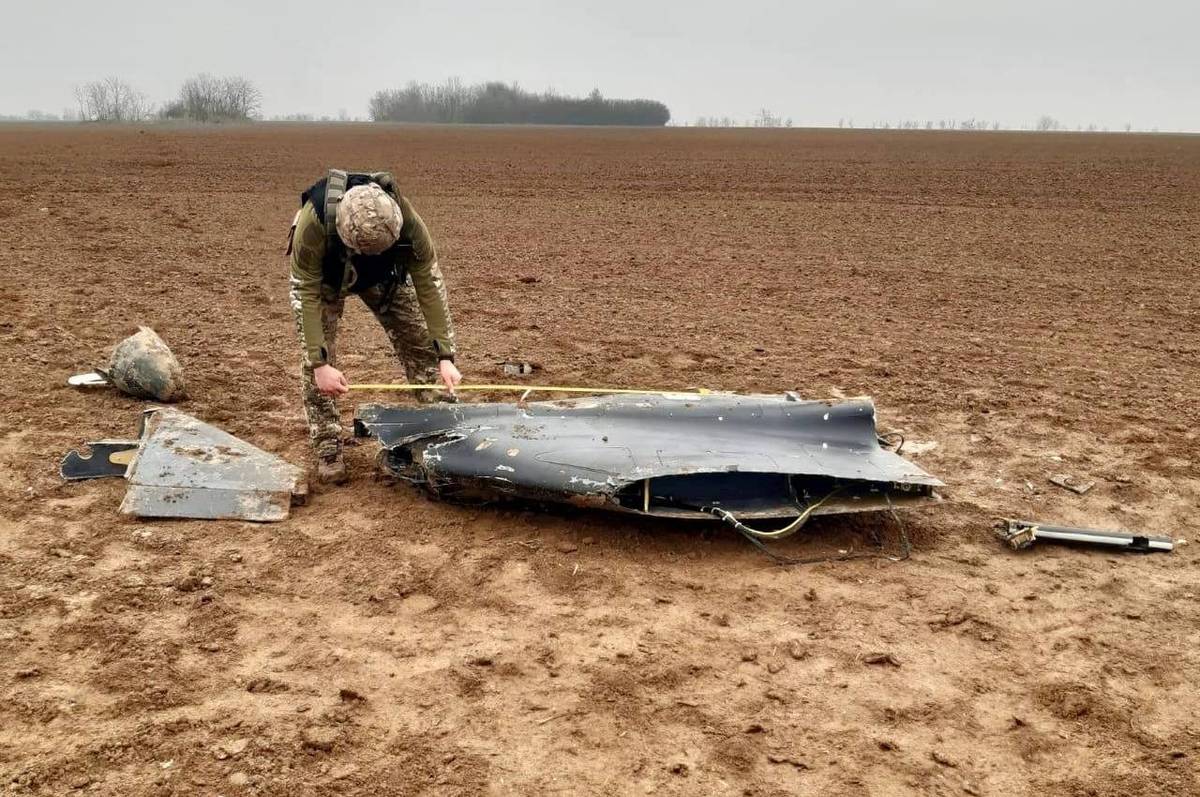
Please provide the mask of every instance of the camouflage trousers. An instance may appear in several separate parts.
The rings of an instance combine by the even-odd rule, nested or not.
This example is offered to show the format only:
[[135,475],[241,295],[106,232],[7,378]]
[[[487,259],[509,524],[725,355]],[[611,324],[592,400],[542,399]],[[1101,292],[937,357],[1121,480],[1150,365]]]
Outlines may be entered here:
[[[409,383],[432,384],[438,381],[438,365],[436,353],[429,340],[427,329],[413,288],[406,284],[396,287],[389,300],[383,286],[376,286],[358,295],[372,312],[388,336],[396,356],[405,371]],[[306,364],[302,368],[302,385],[304,405],[312,445],[318,457],[339,453],[342,445],[342,430],[338,409],[333,399],[318,392],[312,367]],[[338,325],[344,311],[345,297],[332,302],[321,301],[321,315],[328,363],[336,367]],[[418,391],[415,396],[421,401],[437,401],[436,391]],[[300,318],[297,311],[297,326],[299,330]]]

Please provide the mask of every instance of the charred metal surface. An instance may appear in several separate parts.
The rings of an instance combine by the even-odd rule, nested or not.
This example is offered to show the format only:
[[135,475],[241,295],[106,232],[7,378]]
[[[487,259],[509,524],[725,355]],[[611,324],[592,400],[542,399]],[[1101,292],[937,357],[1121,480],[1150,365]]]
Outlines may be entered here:
[[571,503],[653,515],[697,517],[699,507],[716,505],[744,517],[785,517],[816,497],[827,497],[817,514],[880,509],[938,498],[933,490],[942,483],[915,465],[878,445],[873,402],[866,398],[841,401],[798,401],[789,396],[620,395],[519,404],[502,403],[410,406],[368,405],[359,408],[355,421],[356,435],[376,437],[384,447],[383,468],[438,493],[487,497],[506,496]]
[[88,453],[82,454],[77,451],[69,451],[60,465],[60,476],[66,480],[82,480],[107,477],[123,477],[132,458],[140,444],[137,440],[102,440],[87,443]]

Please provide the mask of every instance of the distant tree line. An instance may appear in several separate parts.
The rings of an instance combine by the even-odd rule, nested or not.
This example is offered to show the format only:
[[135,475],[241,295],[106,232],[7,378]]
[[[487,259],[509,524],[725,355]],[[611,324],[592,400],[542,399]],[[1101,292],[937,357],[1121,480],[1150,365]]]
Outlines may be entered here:
[[[468,86],[456,77],[437,84],[410,82],[404,88],[379,91],[369,101],[369,118],[373,121],[448,123],[478,123],[663,126],[671,122],[668,106],[650,99],[606,99],[597,88],[584,98],[561,95],[553,91],[538,93],[523,90],[516,83],[488,82]],[[262,119],[263,94],[253,82],[241,76],[216,77],[203,72],[184,81],[177,97],[158,108],[125,80],[112,76],[75,87],[76,108],[63,109],[62,115],[30,109],[24,116],[0,115],[0,121],[49,121],[140,122],[156,119],[202,122],[243,122]],[[1073,128],[1044,113],[1031,124],[1009,126],[983,118],[924,120],[872,121],[870,129],[993,131],[1004,130],[1069,131]],[[698,127],[792,127],[793,121],[762,107],[754,117],[743,121],[729,116],[700,116],[692,124]],[[274,121],[317,122],[352,121],[344,107],[336,116],[296,113],[271,116]],[[1109,132],[1108,126],[1075,125],[1076,132]],[[854,119],[839,118],[838,128],[856,128]],[[1134,132],[1132,123],[1123,124],[1124,132]]]
[[661,102],[643,99],[605,99],[597,88],[584,98],[564,96],[551,91],[536,93],[497,81],[467,85],[455,77],[440,84],[410,82],[403,88],[378,91],[369,101],[369,116],[372,121],[489,124],[609,125],[664,126],[670,119],[669,109]]
[[766,108],[761,108],[755,117],[742,124],[728,116],[720,117],[698,117],[692,125],[698,127],[730,127],[789,128],[793,126],[793,122],[790,117],[785,119]]
[[158,108],[142,93],[118,77],[111,77],[77,86],[75,92],[78,110],[73,116],[81,121],[100,122],[139,122],[156,119],[209,122],[251,121],[260,118],[262,97],[258,88],[248,79],[236,76],[222,77],[201,74],[184,81],[177,98]]
[[[1027,124],[1016,127],[1004,125],[998,121],[972,117],[964,120],[947,119],[935,120],[923,120],[874,121],[869,125],[858,129],[910,130],[975,131],[1030,130],[1041,132],[1070,131],[1071,127],[1048,115],[1042,115],[1032,126]],[[785,120],[765,109],[761,109],[755,117],[743,121],[727,116],[699,116],[691,125],[697,127],[792,127],[791,118]],[[1078,125],[1073,129],[1077,132],[1109,132],[1109,127],[1093,124]],[[855,121],[844,117],[838,120],[837,127],[855,129]],[[1125,123],[1122,129],[1126,132],[1135,132],[1132,123]],[[1153,127],[1150,132],[1159,133],[1159,128]]]

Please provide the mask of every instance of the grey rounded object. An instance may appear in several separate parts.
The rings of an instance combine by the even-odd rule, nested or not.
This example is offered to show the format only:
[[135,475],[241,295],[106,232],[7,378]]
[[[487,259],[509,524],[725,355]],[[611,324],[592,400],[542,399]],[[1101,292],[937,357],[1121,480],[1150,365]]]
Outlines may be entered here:
[[188,398],[181,365],[162,339],[150,328],[140,327],[138,332],[122,341],[116,346],[111,356],[108,377],[118,389],[134,397],[152,399],[169,403]]

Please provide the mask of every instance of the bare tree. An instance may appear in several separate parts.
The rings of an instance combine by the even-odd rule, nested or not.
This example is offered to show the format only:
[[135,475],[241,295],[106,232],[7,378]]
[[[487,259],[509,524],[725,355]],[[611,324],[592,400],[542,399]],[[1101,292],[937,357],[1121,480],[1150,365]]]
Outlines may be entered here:
[[1059,121],[1053,117],[1048,115],[1042,115],[1037,121],[1035,129],[1042,132],[1052,131],[1060,129],[1061,125]]
[[246,78],[235,76],[220,78],[203,73],[185,81],[181,88],[179,98],[164,108],[163,115],[168,118],[182,118],[202,122],[247,121],[261,117],[261,91]]
[[754,127],[766,127],[771,128],[784,126],[781,117],[775,115],[766,108],[761,108],[752,123]]
[[76,87],[75,94],[79,109],[80,119],[86,121],[113,122],[129,122],[142,121],[151,115],[152,107],[144,95],[119,78],[114,76]]

